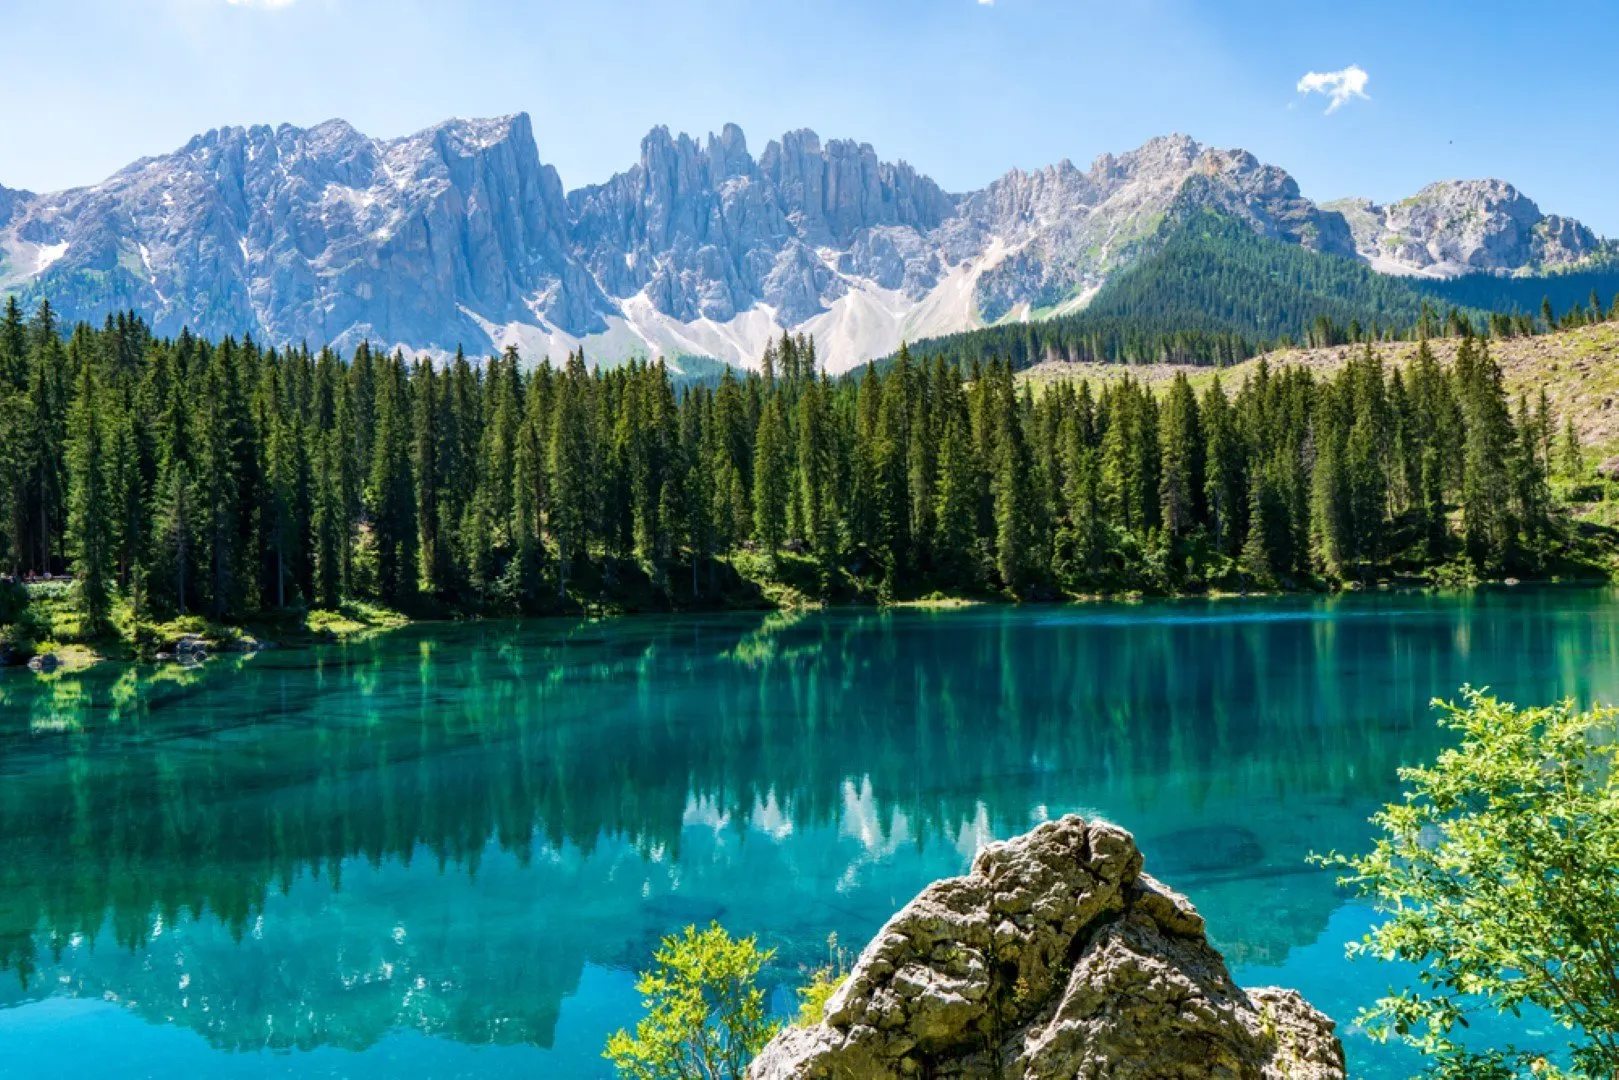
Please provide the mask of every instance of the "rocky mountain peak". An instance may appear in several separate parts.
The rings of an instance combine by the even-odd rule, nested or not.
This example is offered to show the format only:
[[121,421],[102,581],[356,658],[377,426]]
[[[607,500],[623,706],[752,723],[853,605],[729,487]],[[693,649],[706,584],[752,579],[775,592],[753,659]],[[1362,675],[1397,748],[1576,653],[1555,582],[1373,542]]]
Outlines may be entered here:
[[35,197],[32,192],[10,189],[0,185],[0,229],[8,224],[17,211]]
[[706,147],[707,158],[716,165],[720,175],[725,177],[752,173],[754,162],[748,151],[745,135],[740,127],[733,123],[726,123],[719,135],[709,134]]
[[1117,156],[1107,155],[1106,168],[1101,171],[1093,167],[1093,178],[1099,181],[1123,181],[1142,176],[1152,177],[1181,174],[1189,170],[1204,150],[1203,146],[1189,136],[1179,133],[1173,133],[1168,135],[1153,137],[1136,149]]
[[1323,207],[1342,214],[1350,225],[1359,255],[1386,272],[1448,277],[1475,272],[1497,273],[1534,272],[1571,267],[1606,254],[1610,248],[1589,229],[1572,219],[1543,214],[1537,204],[1503,179],[1445,180],[1428,185],[1412,196],[1383,207],[1368,200],[1342,200]]
[[658,126],[643,138],[638,161],[605,182],[566,192],[556,171],[542,161],[528,115],[452,120],[404,137],[373,140],[346,123],[215,128],[167,155],[142,159],[96,186],[43,195],[0,189],[0,290],[50,298],[67,318],[98,320],[110,310],[135,306],[164,334],[187,326],[213,336],[251,331],[262,341],[353,344],[364,338],[414,349],[482,351],[516,344],[534,358],[587,344],[597,359],[694,353],[742,364],[755,362],[768,338],[786,329],[816,334],[834,371],[892,351],[900,343],[1009,319],[1075,311],[1116,272],[1153,250],[1182,216],[1205,209],[1238,219],[1260,234],[1404,273],[1518,272],[1573,266],[1613,251],[1576,220],[1543,215],[1534,203],[1501,181],[1446,182],[1387,207],[1360,200],[1320,207],[1303,197],[1291,175],[1244,150],[1210,148],[1183,134],[1165,135],[1081,169],[1068,160],[1030,171],[1013,169],[978,191],[951,195],[903,161],[884,160],[869,143],[789,130],[753,157],[742,129],[731,123],[701,139]]
[[[484,119],[451,119],[409,138],[413,140],[426,138],[454,147],[466,153],[484,151],[504,143],[512,143],[520,150],[535,148],[531,118],[525,111],[501,117]],[[538,161],[538,154],[536,149],[533,157]]]

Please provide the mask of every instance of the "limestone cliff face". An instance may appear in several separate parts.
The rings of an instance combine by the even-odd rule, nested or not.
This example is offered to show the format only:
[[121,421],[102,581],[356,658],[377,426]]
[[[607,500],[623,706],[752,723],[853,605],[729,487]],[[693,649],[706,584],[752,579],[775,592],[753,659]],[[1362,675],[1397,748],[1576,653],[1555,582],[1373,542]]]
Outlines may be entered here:
[[934,883],[896,914],[867,947],[816,1027],[788,1029],[774,1039],[750,1068],[750,1080],[880,1080],[915,1076],[1047,1080],[1110,1077],[1246,1080],[1336,1080],[1345,1076],[1343,1052],[1331,1021],[1287,989],[1242,990],[1233,983],[1219,954],[1206,942],[1203,921],[1188,902],[1142,872],[1143,860],[1128,832],[1069,816],[981,852],[968,876]]
[[1575,220],[1547,216],[1509,185],[1496,181],[1441,184],[1387,208],[1358,200],[1320,207],[1302,196],[1292,176],[1242,150],[1207,147],[1182,134],[1156,138],[1125,154],[1102,154],[1085,171],[1067,161],[1031,172],[1012,170],[978,191],[952,195],[904,162],[884,161],[869,144],[792,130],[754,154],[735,124],[701,140],[657,127],[642,140],[639,161],[607,181],[565,193],[557,171],[543,162],[527,115],[452,121],[400,139],[373,140],[345,123],[224,128],[198,136],[174,153],[141,160],[96,186],[43,195],[0,188],[0,292],[49,299],[68,322],[135,307],[162,333],[253,334],[263,343],[352,346],[361,340],[413,350],[486,352],[514,344],[532,359],[584,345],[594,360],[695,354],[740,364],[756,363],[767,340],[786,329],[815,335],[822,360],[836,373],[915,341],[1011,319],[1079,309],[1105,282],[1163,242],[1166,224],[1205,208],[1242,221],[1258,234],[1402,273],[1510,272],[1572,266],[1614,251]]
[[338,120],[310,128],[227,128],[208,132],[171,155],[139,161],[98,186],[33,198],[13,211],[9,235],[0,238],[10,269],[0,268],[0,287],[25,280],[70,318],[94,318],[112,308],[137,307],[164,333],[186,326],[212,335],[249,332],[275,343],[352,344],[363,338],[435,349],[488,341],[480,323],[542,316],[582,334],[601,327],[599,289],[570,259],[570,218],[557,172],[540,165],[527,116],[493,120],[450,122],[400,140],[374,141]]
[[[628,299],[644,291],[654,310],[684,323],[704,319],[726,322],[762,303],[773,309],[780,325],[794,326],[816,315],[846,291],[841,277],[820,253],[825,248],[859,259],[861,252],[882,251],[871,232],[891,226],[912,234],[935,226],[954,208],[952,199],[906,164],[880,162],[871,146],[836,139],[823,146],[813,131],[792,132],[769,144],[756,163],[739,127],[728,125],[704,144],[660,127],[643,139],[640,163],[604,184],[575,191],[568,199],[575,218],[574,251],[613,298]],[[876,267],[877,274],[894,277],[891,267]]]
[[1609,253],[1609,248],[1589,229],[1571,218],[1543,214],[1535,203],[1504,180],[1445,181],[1429,185],[1412,197],[1384,206],[1360,199],[1324,204],[1324,208],[1341,213],[1351,226],[1357,251],[1376,267],[1386,271],[1451,276],[1477,272],[1499,273],[1532,272],[1569,268]]

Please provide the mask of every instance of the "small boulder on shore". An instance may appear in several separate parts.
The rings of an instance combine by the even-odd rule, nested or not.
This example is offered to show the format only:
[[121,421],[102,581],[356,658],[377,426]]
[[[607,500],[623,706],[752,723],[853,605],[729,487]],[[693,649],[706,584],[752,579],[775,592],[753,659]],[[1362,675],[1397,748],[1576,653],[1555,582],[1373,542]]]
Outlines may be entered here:
[[1142,872],[1143,859],[1127,831],[1071,815],[979,852],[969,875],[935,882],[897,913],[866,948],[814,1027],[785,1029],[749,1067],[749,1080],[889,1080],[929,1077],[1047,1080],[1112,1077],[1244,1080],[1343,1080],[1346,1066],[1334,1023],[1289,989],[1244,990],[1234,984],[1220,954],[1207,942],[1203,920],[1188,901]]

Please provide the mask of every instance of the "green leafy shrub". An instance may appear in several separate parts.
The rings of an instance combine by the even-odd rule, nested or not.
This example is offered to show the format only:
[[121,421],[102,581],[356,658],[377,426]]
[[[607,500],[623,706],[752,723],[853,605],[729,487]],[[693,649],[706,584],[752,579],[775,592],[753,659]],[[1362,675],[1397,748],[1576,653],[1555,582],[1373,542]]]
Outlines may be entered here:
[[773,950],[760,950],[754,937],[734,939],[716,923],[701,932],[693,926],[663,939],[652,970],[641,973],[636,984],[648,1014],[637,1024],[634,1035],[622,1029],[609,1037],[604,1054],[621,1076],[636,1080],[740,1080],[748,1063],[764,1046],[780,1026],[766,1015],[765,994],[756,981],[762,966],[774,956]]
[[[1615,773],[1619,711],[1579,711],[1572,703],[1522,710],[1475,690],[1463,689],[1463,704],[1439,703],[1442,724],[1460,733],[1461,745],[1442,754],[1432,766],[1402,770],[1407,796],[1373,818],[1383,834],[1370,854],[1358,857],[1329,856],[1320,861],[1349,869],[1344,881],[1389,916],[1349,953],[1419,965],[1418,985],[1382,999],[1360,1019],[1379,1038],[1400,1037],[1430,1058],[1429,1076],[1482,1078],[1579,1076],[1619,1077],[1619,773]],[[1542,1010],[1574,1036],[1568,1052],[1573,1072],[1564,1072],[1541,1055],[1508,1047],[1481,1051],[1460,1045],[1453,1034],[1481,1009],[1518,1014],[1526,1006]]]

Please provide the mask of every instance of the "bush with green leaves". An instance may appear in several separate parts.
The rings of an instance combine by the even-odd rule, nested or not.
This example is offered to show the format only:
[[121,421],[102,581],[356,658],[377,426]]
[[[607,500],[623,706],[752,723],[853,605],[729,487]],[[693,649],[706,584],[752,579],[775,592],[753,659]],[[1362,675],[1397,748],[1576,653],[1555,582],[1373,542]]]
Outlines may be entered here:
[[665,937],[654,957],[654,969],[641,973],[636,985],[647,1013],[632,1034],[622,1029],[609,1038],[604,1054],[621,1076],[634,1080],[740,1080],[748,1063],[764,1046],[780,1026],[767,1015],[765,993],[756,983],[761,968],[774,956],[773,950],[759,950],[756,937],[734,939],[716,922],[704,931],[689,925],[682,933]]
[[[1400,1037],[1429,1057],[1429,1076],[1481,1080],[1526,1076],[1619,1077],[1619,772],[1619,710],[1580,711],[1572,702],[1522,710],[1479,691],[1464,689],[1461,704],[1437,702],[1441,723],[1457,732],[1461,741],[1430,766],[1401,770],[1408,793],[1372,819],[1383,831],[1372,852],[1361,857],[1327,856],[1322,862],[1347,868],[1343,882],[1368,898],[1388,917],[1349,952],[1419,966],[1418,985],[1393,993],[1362,1014],[1361,1021],[1376,1037]],[[1513,1046],[1485,1049],[1462,1045],[1457,1032],[1482,1010],[1518,1015],[1525,1007],[1541,1010],[1572,1035],[1565,1063]]]

